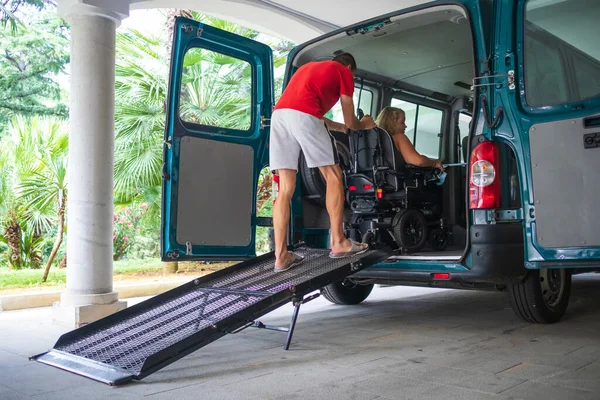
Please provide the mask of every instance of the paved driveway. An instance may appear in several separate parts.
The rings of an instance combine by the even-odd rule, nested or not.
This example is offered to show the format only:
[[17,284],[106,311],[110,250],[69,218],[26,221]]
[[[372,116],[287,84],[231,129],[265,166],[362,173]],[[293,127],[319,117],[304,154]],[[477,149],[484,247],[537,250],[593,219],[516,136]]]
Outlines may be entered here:
[[[50,323],[51,309],[0,312],[0,400],[23,399],[271,399],[501,399],[516,398],[542,400],[563,399],[600,399],[600,275],[575,277],[571,304],[564,322],[550,326],[528,325],[515,318],[505,294],[401,287],[378,287],[364,304],[357,306],[335,306],[320,298],[303,306],[291,349],[285,353],[281,347],[285,338],[284,333],[254,329],[226,337],[152,375],[142,381],[114,388],[43,365],[27,361],[26,357],[49,349],[65,329]],[[292,307],[286,306],[264,317],[263,322],[283,325],[289,321]]]

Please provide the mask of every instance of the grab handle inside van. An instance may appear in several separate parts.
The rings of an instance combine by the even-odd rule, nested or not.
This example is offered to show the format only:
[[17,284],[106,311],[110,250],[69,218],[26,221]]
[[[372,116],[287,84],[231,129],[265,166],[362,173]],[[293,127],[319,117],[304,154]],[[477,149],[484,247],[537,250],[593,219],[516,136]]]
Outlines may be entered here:
[[584,120],[584,127],[587,128],[595,128],[600,127],[600,116],[594,116],[596,117],[592,117],[586,118]]

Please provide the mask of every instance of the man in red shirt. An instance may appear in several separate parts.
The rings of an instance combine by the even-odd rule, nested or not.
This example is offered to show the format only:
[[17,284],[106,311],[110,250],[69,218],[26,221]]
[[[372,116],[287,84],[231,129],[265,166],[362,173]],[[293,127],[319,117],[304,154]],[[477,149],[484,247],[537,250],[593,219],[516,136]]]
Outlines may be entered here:
[[[331,235],[331,250],[330,257],[337,258],[363,253],[368,249],[368,245],[348,240],[343,233],[344,190],[341,171],[334,139],[327,129],[339,131],[371,129],[376,126],[373,120],[368,114],[359,121],[355,115],[353,102],[355,61],[352,55],[344,53],[334,57],[332,61],[311,62],[300,67],[293,76],[275,107],[271,120],[270,143],[270,168],[279,174],[279,190],[273,213],[275,240],[275,272],[285,271],[301,263],[304,258],[287,250],[286,237],[290,216],[290,202],[295,189],[299,156],[301,149],[309,168],[319,168],[327,184],[326,199],[326,207],[330,217]],[[335,104],[340,99],[345,124],[336,123],[323,117]]]

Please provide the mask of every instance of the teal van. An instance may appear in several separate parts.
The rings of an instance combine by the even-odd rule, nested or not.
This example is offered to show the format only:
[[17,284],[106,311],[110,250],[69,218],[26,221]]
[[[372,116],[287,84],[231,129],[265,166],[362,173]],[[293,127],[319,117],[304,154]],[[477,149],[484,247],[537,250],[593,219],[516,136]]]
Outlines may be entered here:
[[[396,249],[392,257],[324,288],[323,295],[336,304],[357,304],[366,299],[375,284],[408,285],[505,291],[517,315],[531,323],[556,323],[567,310],[572,274],[600,269],[600,223],[595,219],[600,208],[600,22],[600,3],[596,0],[450,0],[436,1],[377,17],[327,34],[296,47],[290,53],[285,72],[284,85],[299,66],[310,61],[330,59],[341,51],[353,54],[357,61],[355,101],[357,112],[376,116],[387,105],[405,110],[408,137],[420,153],[441,159],[446,166],[444,173],[407,166],[394,150],[387,131],[335,133],[344,171],[347,191],[346,226],[348,235]],[[164,260],[244,260],[256,257],[256,230],[273,225],[270,217],[257,216],[258,178],[268,170],[269,121],[276,97],[272,49],[256,41],[180,17],[176,23],[171,65],[164,152],[163,185],[162,256]],[[321,175],[300,162],[297,187],[293,202],[289,241],[327,248],[329,230]],[[223,81],[233,74],[246,82],[231,89],[247,105],[229,109],[225,115],[212,115],[210,107],[197,106],[191,113],[192,96],[221,99],[199,70],[188,67],[201,56],[212,63]],[[236,71],[227,67],[232,58],[248,66]],[[332,119],[342,121],[338,106],[329,113]]]

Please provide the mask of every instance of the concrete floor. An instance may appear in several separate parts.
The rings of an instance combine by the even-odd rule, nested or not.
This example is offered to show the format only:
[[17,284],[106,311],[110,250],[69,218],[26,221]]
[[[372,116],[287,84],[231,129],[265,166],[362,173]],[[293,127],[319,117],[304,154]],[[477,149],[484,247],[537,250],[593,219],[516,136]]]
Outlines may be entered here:
[[[44,365],[28,361],[26,357],[48,350],[66,329],[50,323],[51,310],[47,308],[0,313],[0,400],[40,399],[286,399],[342,399],[346,400],[395,399],[600,399],[600,275],[575,277],[571,305],[562,323],[548,326],[526,324],[517,319],[510,308],[505,294],[401,287],[377,287],[365,303],[358,306],[335,306],[320,298],[303,306],[291,349],[285,353],[281,347],[286,336],[278,332],[251,329],[224,338],[194,353],[141,381],[114,388]],[[264,317],[263,322],[283,325],[289,321],[292,308],[288,305]]]

